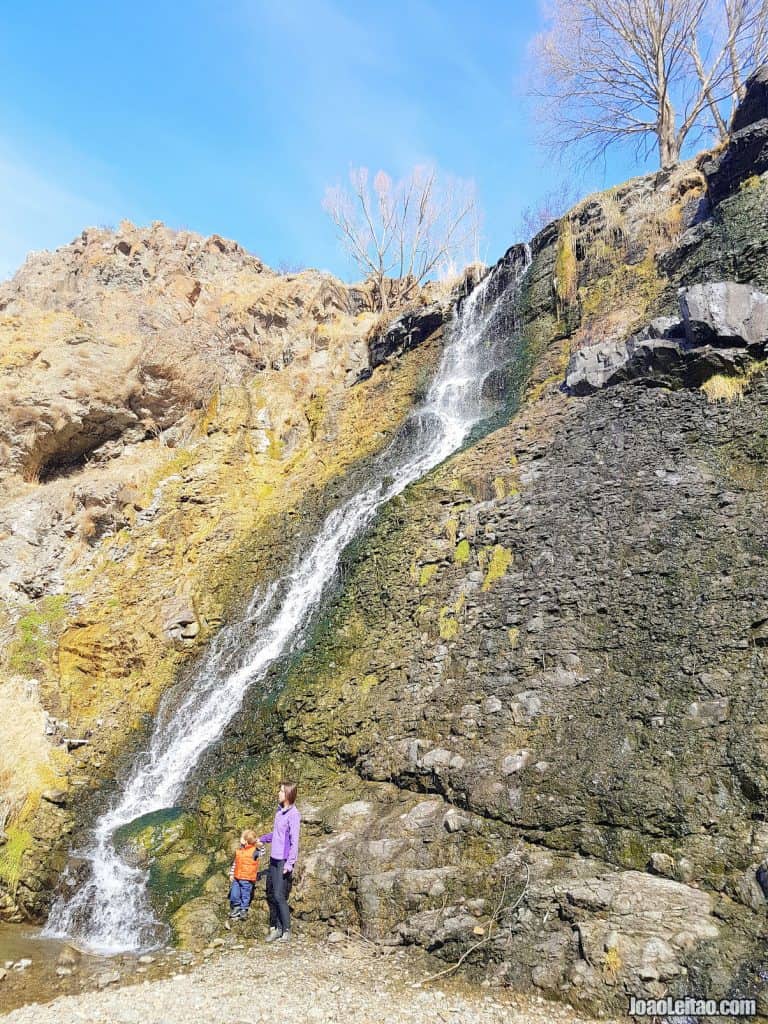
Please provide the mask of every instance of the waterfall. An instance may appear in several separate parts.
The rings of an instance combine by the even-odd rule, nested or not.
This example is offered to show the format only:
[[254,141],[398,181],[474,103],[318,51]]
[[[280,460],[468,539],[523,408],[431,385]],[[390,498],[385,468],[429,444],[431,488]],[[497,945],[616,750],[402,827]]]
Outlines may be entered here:
[[116,830],[151,812],[174,806],[203,752],[220,737],[241,706],[247,690],[263,678],[274,663],[301,645],[313,616],[335,574],[344,549],[370,525],[379,508],[448,457],[466,441],[473,428],[496,411],[499,403],[483,396],[483,384],[488,373],[515,354],[510,348],[518,286],[531,259],[528,249],[520,246],[511,264],[512,283],[507,283],[510,266],[493,268],[463,301],[451,325],[438,369],[423,404],[415,410],[388,449],[375,459],[366,485],[328,515],[319,532],[283,579],[254,595],[242,620],[219,631],[183,699],[175,706],[161,704],[147,751],[136,760],[121,792],[96,822],[79,857],[85,861],[86,875],[73,892],[61,894],[53,905],[44,935],[71,938],[86,949],[105,954],[138,950],[157,945],[167,937],[167,927],[157,921],[148,899],[146,869],[129,863],[116,850],[114,837]]

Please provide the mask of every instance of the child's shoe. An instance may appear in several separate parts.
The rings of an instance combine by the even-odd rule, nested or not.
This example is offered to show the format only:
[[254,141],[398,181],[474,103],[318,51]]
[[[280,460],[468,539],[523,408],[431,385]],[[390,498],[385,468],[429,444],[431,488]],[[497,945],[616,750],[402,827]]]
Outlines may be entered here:
[[282,933],[280,929],[276,928],[271,928],[266,938],[265,942],[272,942],[276,940],[281,938]]

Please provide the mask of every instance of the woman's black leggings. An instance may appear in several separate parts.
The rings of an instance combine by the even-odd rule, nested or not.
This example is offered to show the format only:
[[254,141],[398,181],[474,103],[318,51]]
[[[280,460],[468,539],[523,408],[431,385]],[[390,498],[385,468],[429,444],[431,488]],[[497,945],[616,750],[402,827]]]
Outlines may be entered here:
[[284,933],[290,930],[290,914],[285,887],[283,871],[284,863],[283,859],[270,858],[269,871],[269,880],[271,884],[273,898],[276,905],[279,926]]
[[[269,910],[269,924],[271,928],[279,928],[279,923],[278,906],[274,895],[271,870],[267,866],[266,873],[266,899]],[[283,890],[286,901],[289,900],[293,884],[293,871],[282,875],[283,886]]]

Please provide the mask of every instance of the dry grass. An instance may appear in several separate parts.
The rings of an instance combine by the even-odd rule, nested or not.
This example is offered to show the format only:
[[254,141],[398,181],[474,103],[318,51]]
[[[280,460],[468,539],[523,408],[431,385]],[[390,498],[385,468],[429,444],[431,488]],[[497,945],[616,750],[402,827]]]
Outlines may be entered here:
[[768,368],[768,360],[760,360],[751,364],[744,373],[736,376],[715,375],[703,384],[701,389],[707,395],[708,401],[713,402],[722,401],[731,402],[735,400],[741,400],[745,392],[755,378],[765,373]]
[[748,377],[734,377],[717,374],[712,377],[702,385],[701,389],[705,394],[709,403],[725,402],[729,404],[734,401],[742,399],[748,382]]
[[38,698],[35,684],[19,677],[13,677],[0,687],[0,827],[4,827],[11,818],[19,815],[23,808],[35,802],[41,791],[53,785],[57,775],[53,748],[45,733],[45,714]]
[[92,508],[86,508],[79,514],[77,529],[78,536],[81,541],[86,542],[95,536],[97,529],[97,512]]

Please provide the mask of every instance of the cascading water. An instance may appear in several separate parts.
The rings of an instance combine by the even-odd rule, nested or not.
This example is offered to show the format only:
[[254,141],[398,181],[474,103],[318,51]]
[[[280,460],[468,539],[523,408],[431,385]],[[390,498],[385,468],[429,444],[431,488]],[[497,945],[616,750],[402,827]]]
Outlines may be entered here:
[[175,707],[161,706],[147,752],[137,759],[120,796],[96,822],[87,849],[78,855],[87,862],[87,875],[71,895],[62,894],[54,904],[44,934],[71,938],[90,950],[106,954],[138,950],[156,945],[167,935],[167,928],[155,919],[147,894],[147,870],[127,862],[115,849],[115,830],[152,812],[174,806],[203,752],[220,737],[241,706],[247,689],[265,676],[271,666],[302,643],[307,627],[337,569],[343,550],[369,526],[379,508],[454,452],[465,442],[473,428],[498,408],[498,403],[483,396],[485,377],[513,354],[509,351],[517,288],[531,256],[522,246],[513,258],[511,286],[492,270],[462,303],[451,330],[437,374],[421,407],[414,412],[394,443],[374,461],[370,482],[330,514],[312,543],[286,577],[254,596],[242,621],[220,631],[182,701]]

